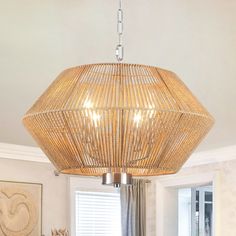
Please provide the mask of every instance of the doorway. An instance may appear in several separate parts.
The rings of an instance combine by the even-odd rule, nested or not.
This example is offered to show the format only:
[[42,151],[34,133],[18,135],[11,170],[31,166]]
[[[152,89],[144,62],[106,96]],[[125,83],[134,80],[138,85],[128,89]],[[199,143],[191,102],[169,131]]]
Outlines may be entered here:
[[213,194],[212,185],[207,185],[205,186],[201,186],[189,188],[182,188],[178,190],[178,236],[213,236]]

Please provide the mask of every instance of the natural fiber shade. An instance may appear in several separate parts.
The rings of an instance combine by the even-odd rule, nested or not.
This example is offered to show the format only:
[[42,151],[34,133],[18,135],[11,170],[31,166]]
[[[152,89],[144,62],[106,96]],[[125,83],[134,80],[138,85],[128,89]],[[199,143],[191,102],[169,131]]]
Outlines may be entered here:
[[63,173],[97,176],[109,171],[116,172],[126,172],[137,176],[170,174],[178,171],[209,130],[213,124],[213,118],[178,78],[173,72],[150,66],[128,64],[95,64],[80,66],[64,70],[27,113],[24,117],[23,122],[36,141],[57,169]]

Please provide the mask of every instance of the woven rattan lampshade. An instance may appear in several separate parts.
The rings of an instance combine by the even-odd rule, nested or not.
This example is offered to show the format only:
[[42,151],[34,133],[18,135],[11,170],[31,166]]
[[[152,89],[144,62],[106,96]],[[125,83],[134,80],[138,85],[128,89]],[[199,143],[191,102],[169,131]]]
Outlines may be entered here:
[[119,64],[98,64],[79,66],[65,70],[59,76],[26,114],[23,120],[24,124],[42,149],[57,169],[63,173],[98,176],[108,172],[124,172],[139,176],[169,174],[177,172],[213,125],[213,119],[210,115],[175,74],[169,71],[149,66],[117,63]]

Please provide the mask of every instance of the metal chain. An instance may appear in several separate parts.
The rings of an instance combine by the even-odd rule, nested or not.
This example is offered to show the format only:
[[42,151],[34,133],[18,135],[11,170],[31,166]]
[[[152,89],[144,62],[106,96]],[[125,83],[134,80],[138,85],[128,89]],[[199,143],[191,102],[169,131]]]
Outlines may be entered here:
[[119,0],[119,8],[117,14],[117,25],[118,41],[118,45],[116,47],[116,58],[118,62],[121,62],[123,60],[124,52],[124,48],[122,44],[123,28],[123,15],[122,4],[122,0]]

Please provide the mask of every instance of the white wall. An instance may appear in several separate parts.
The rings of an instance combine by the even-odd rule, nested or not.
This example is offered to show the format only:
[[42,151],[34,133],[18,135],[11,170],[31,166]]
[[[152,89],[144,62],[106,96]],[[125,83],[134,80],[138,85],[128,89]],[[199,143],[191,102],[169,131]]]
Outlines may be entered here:
[[178,193],[177,189],[167,188],[163,187],[157,180],[156,182],[156,217],[156,234],[154,235],[163,236],[177,236],[178,234]]
[[0,159],[0,180],[41,183],[43,184],[43,219],[42,226],[43,228],[42,233],[47,236],[51,235],[51,228],[59,228],[68,227],[69,224],[68,219],[68,193],[67,185],[68,179],[64,176],[55,177],[54,172],[53,174],[54,169],[51,164],[34,162],[26,161],[21,161],[5,159]]
[[178,192],[178,235],[185,236],[190,236],[191,234],[191,188],[183,188],[185,189],[180,189]]
[[153,182],[147,184],[146,187],[146,197],[147,201],[146,210],[146,232],[147,236],[155,236],[156,234],[156,209],[155,205],[156,199],[156,188],[155,181],[151,181]]
[[175,189],[167,188],[166,190],[165,188],[164,209],[163,219],[164,225],[164,235],[167,236],[177,236],[178,234],[178,193],[177,189]]

